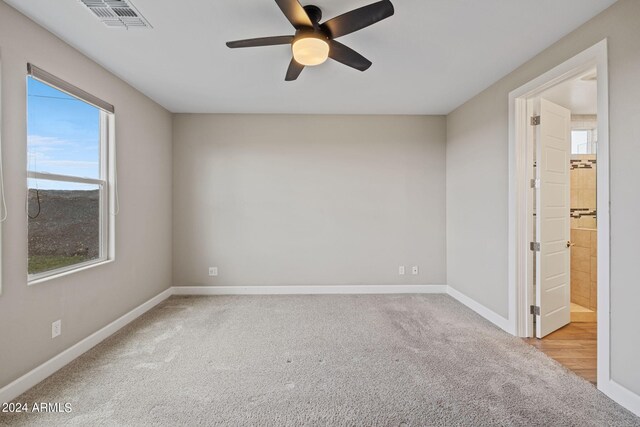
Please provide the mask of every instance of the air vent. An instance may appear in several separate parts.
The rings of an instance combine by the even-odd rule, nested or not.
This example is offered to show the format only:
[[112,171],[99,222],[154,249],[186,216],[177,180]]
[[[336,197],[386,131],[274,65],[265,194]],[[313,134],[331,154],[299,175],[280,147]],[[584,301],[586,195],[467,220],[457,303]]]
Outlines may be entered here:
[[83,4],[87,6],[100,21],[110,28],[122,28],[126,29],[135,28],[153,28],[149,23],[131,3],[129,0],[80,0]]

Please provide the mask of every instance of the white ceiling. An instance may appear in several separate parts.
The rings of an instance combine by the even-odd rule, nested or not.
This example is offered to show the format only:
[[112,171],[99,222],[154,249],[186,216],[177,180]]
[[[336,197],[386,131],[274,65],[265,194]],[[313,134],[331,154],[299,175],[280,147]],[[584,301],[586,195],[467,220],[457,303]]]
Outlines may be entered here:
[[[330,60],[321,66],[305,69],[297,82],[285,82],[284,77],[291,55],[288,45],[232,50],[225,47],[225,41],[264,36],[293,34],[293,29],[272,0],[245,0],[223,1],[201,0],[133,0],[133,5],[154,25],[152,30],[127,30],[106,28],[77,0],[4,0],[171,111],[176,112],[246,113],[414,114],[446,114],[615,2],[606,0],[393,0],[396,13],[391,18],[339,39],[372,61],[372,68],[362,73]],[[375,0],[307,0],[302,4],[316,4],[323,10],[324,20],[369,3]]]
[[584,73],[576,78],[557,85],[544,92],[541,97],[560,105],[571,110],[572,114],[583,115],[593,115],[597,114],[597,83],[595,79],[596,74],[596,70],[594,69]]

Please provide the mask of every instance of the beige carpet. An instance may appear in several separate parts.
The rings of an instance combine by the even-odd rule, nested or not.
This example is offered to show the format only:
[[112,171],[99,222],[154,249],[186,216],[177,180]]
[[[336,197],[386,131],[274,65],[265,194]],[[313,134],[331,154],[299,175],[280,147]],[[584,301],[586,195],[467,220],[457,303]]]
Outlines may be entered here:
[[280,425],[419,426],[429,425],[618,426],[640,426],[640,420],[604,396],[591,385],[522,341],[505,333],[445,295],[390,295],[382,296],[267,296],[173,297],[22,396],[15,401],[71,403],[72,413],[0,415],[1,425],[77,425],[90,426],[195,425],[270,426]]

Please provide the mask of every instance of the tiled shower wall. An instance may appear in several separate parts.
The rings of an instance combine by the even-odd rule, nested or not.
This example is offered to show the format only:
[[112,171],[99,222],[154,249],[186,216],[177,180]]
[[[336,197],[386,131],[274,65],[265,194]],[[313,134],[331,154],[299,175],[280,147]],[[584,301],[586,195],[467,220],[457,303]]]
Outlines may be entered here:
[[571,302],[595,311],[597,307],[597,234],[596,230],[578,229],[571,229],[571,239],[574,244],[571,250]]
[[[571,302],[575,303],[593,310],[597,310],[597,269],[596,194],[596,171],[597,165],[596,154],[572,154],[570,175],[571,179],[571,240],[574,244],[571,251]],[[572,129],[588,129],[596,127],[596,116],[581,116],[573,118]]]
[[596,155],[590,154],[584,155],[571,155],[571,169],[570,173],[571,181],[570,185],[571,199],[571,228],[579,228],[596,229],[596,170],[597,166],[596,161]]

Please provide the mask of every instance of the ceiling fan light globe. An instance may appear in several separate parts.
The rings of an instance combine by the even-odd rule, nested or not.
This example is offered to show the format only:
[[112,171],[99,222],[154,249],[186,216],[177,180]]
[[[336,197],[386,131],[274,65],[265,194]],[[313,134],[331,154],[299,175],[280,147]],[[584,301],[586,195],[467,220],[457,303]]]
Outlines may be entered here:
[[297,40],[292,44],[293,58],[300,64],[306,66],[313,66],[322,64],[327,60],[329,53],[329,46],[327,42],[319,38],[313,37],[305,37]]

